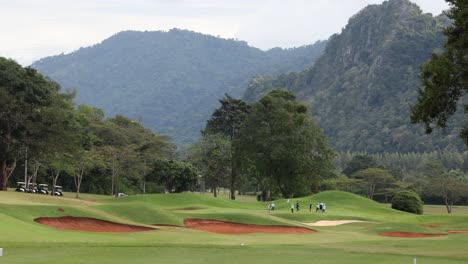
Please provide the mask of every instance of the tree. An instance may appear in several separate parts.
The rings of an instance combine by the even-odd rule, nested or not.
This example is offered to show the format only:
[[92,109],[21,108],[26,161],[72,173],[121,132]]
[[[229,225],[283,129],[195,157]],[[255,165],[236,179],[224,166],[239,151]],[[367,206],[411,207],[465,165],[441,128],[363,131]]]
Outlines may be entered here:
[[[447,14],[448,17],[453,20],[453,24],[445,29],[446,40],[442,54],[433,54],[431,60],[425,64],[421,66],[421,76],[423,89],[419,89],[419,96],[416,105],[412,106],[412,112],[411,119],[413,123],[424,123],[426,127],[426,132],[431,133],[434,126],[443,128],[447,127],[447,121],[456,111],[460,100],[468,90],[468,4],[466,0],[445,0],[450,4],[451,8]],[[460,135],[468,147],[468,123],[464,128]],[[468,105],[464,104],[465,114],[468,113]]]
[[332,175],[331,159],[334,154],[327,144],[326,139],[321,130],[314,126],[307,112],[307,107],[297,102],[293,93],[285,90],[274,90],[266,95],[258,102],[253,105],[252,110],[242,125],[238,136],[234,141],[235,153],[241,158],[243,170],[249,173],[259,180],[258,182],[266,193],[265,198],[269,200],[269,192],[276,189],[285,197],[304,195],[318,189],[319,181]]
[[[131,185],[143,186],[143,193],[145,190],[145,176],[150,170],[148,165],[159,158],[170,158],[174,150],[173,145],[168,143],[168,138],[156,135],[152,132],[144,127],[138,122],[117,114],[116,117],[98,122],[93,122],[92,127],[94,132],[99,138],[99,150],[105,154],[106,159],[111,175],[111,194],[114,195],[124,189]],[[138,192],[142,191],[139,188]]]
[[172,193],[179,193],[185,191],[193,190],[197,182],[199,173],[192,165],[187,163],[175,160],[157,159],[152,165],[153,170],[147,175],[147,180],[156,182],[160,184],[164,184],[167,192]]
[[68,175],[73,175],[74,172],[73,161],[71,154],[55,152],[48,156],[47,161],[47,166],[49,171],[52,178],[52,190],[51,195],[55,195],[54,189],[57,184],[57,181],[60,176],[64,173]]
[[76,189],[76,193],[75,198],[79,199],[80,190],[82,181],[84,176],[96,167],[103,167],[105,166],[103,162],[102,156],[100,156],[98,152],[93,149],[89,150],[85,150],[81,151],[74,156],[74,164],[75,164],[73,172],[73,176],[74,182]]
[[212,187],[214,197],[217,197],[217,187],[224,185],[227,179],[231,174],[231,162],[232,158],[231,141],[222,134],[205,134],[199,141],[189,147],[187,151],[189,161],[197,167],[201,173],[206,184]]
[[468,191],[468,185],[462,181],[464,180],[459,178],[459,174],[454,170],[447,172],[441,163],[433,160],[427,163],[425,167],[424,172],[428,179],[428,183],[425,189],[426,193],[436,197],[440,197],[443,199],[448,213],[452,213],[453,205],[455,203],[463,197]]
[[359,179],[366,184],[367,188],[367,194],[369,199],[373,199],[374,194],[377,188],[384,186],[388,183],[394,180],[392,175],[385,169],[381,168],[366,168],[368,169],[361,170],[354,173],[353,176],[354,178]]
[[84,105],[80,105],[77,110],[76,115],[77,127],[76,129],[79,147],[72,157],[74,168],[72,173],[76,190],[75,198],[79,198],[82,180],[85,175],[95,167],[105,167],[101,154],[95,149],[100,139],[92,132],[91,122],[102,121],[104,117],[102,110]]
[[37,157],[36,154],[42,150],[44,139],[49,137],[51,133],[55,133],[50,127],[52,120],[48,119],[50,111],[48,109],[57,101],[59,88],[57,84],[45,78],[35,70],[28,67],[24,68],[12,60],[10,60],[0,57],[0,162],[2,183],[1,190],[7,191],[7,182],[16,161],[28,151],[29,156]]
[[[233,98],[226,94],[224,98],[220,100],[221,106],[215,110],[211,117],[207,122],[206,127],[202,134],[222,134],[229,138],[231,144],[236,136],[240,127],[250,110],[250,106],[248,104],[241,100]],[[231,162],[230,193],[230,198],[235,200],[235,194],[239,168],[239,163],[238,156],[234,152],[235,148],[231,148]]]

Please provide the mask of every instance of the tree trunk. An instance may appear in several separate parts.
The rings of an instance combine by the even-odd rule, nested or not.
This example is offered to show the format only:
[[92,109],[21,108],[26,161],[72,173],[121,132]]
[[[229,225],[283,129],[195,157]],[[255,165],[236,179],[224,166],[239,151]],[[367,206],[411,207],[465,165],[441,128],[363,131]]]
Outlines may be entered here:
[[262,197],[263,201],[270,201],[271,199],[271,194],[270,190],[262,190]]
[[451,214],[452,212],[452,210],[453,202],[446,198],[445,201],[445,203],[448,214]]
[[35,185],[37,182],[37,180],[38,172],[41,166],[41,163],[36,160],[34,162],[34,173],[32,177],[32,181]]
[[236,189],[235,188],[237,175],[237,171],[235,165],[236,165],[234,161],[231,166],[231,174],[230,191],[230,198],[231,200],[235,200],[236,199],[235,194]]
[[3,159],[1,168],[2,178],[2,186],[1,190],[3,191],[7,191],[8,172],[7,165],[7,161]]
[[115,163],[113,158],[112,163],[112,168],[111,183],[111,196],[114,196],[114,186],[115,170]]
[[55,188],[59,175],[60,177],[60,172],[60,171],[56,173],[58,174],[54,174],[54,172],[52,172],[52,177],[53,175],[52,180],[53,178],[52,186],[51,195],[54,196],[55,196]]
[[13,163],[9,168],[8,166],[7,173],[7,182],[8,180],[11,176],[16,168],[16,158]]
[[84,172],[84,168],[81,168],[79,172],[75,175],[74,180],[76,188],[76,193],[75,198],[78,199],[79,199],[80,189],[81,183],[83,176]]
[[374,184],[370,184],[368,190],[368,198],[372,200],[373,198],[373,197],[375,190],[376,185]]
[[217,197],[217,186],[215,185],[213,185],[212,190],[213,188],[213,193],[214,197]]
[[24,180],[26,187],[27,192],[29,190],[29,186],[28,171],[28,161],[27,148],[26,150],[25,156],[24,169]]

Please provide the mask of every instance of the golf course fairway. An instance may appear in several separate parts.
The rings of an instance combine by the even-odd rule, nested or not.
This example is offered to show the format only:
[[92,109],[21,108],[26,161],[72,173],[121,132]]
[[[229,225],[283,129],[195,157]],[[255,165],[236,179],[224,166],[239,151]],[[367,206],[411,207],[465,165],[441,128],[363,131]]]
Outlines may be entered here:
[[[237,263],[316,263],[321,264],[412,263],[416,257],[418,264],[468,263],[468,220],[468,210],[464,207],[455,208],[453,214],[449,215],[436,206],[428,206],[428,212],[420,216],[394,210],[383,204],[349,193],[334,191],[323,192],[312,196],[290,200],[301,204],[301,211],[292,213],[286,199],[275,201],[276,209],[272,212],[267,212],[267,203],[241,197],[235,201],[195,193],[140,195],[117,198],[106,196],[83,194],[81,199],[74,199],[72,193],[66,193],[64,197],[9,192],[0,192],[0,246],[3,250],[0,263],[59,263],[63,264],[92,263],[108,264],[123,263]],[[309,203],[326,202],[328,211],[323,214],[308,211]]]

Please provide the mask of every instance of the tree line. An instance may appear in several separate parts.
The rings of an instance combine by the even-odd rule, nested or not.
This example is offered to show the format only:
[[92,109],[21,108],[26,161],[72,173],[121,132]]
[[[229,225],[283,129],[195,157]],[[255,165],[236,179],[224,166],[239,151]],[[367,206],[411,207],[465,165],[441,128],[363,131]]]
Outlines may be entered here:
[[468,204],[468,174],[461,169],[457,164],[464,164],[463,158],[467,158],[467,153],[452,153],[446,152],[438,153],[427,153],[393,154],[376,155],[356,154],[349,160],[351,153],[340,153],[335,159],[335,164],[346,164],[345,167],[337,167],[337,177],[323,183],[322,190],[333,189],[347,191],[366,196],[371,199],[389,203],[393,197],[401,190],[408,190],[413,191],[420,195],[425,202],[432,204],[445,204],[448,212],[452,213],[452,208],[455,203]]

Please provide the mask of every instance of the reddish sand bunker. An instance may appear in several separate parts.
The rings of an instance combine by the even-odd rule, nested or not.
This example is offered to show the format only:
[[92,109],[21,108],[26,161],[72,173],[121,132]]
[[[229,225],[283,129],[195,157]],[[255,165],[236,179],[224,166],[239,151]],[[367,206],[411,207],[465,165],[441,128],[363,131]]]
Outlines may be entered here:
[[154,229],[146,227],[120,224],[102,220],[91,218],[81,217],[65,216],[63,217],[42,217],[34,219],[35,222],[57,228],[65,229],[70,230],[74,230],[96,232],[136,232],[154,230]]
[[444,236],[446,235],[444,234],[427,234],[408,232],[388,232],[379,234],[381,236],[394,237],[413,238],[435,237]]
[[468,230],[450,230],[446,232],[450,233],[448,234],[468,234]]
[[267,226],[248,224],[244,224],[229,222],[219,221],[215,220],[197,219],[185,219],[184,223],[187,228],[189,228],[211,232],[215,233],[228,234],[237,234],[260,233],[270,233],[293,234],[302,234],[316,232],[316,231],[311,229],[299,227],[277,226]]

